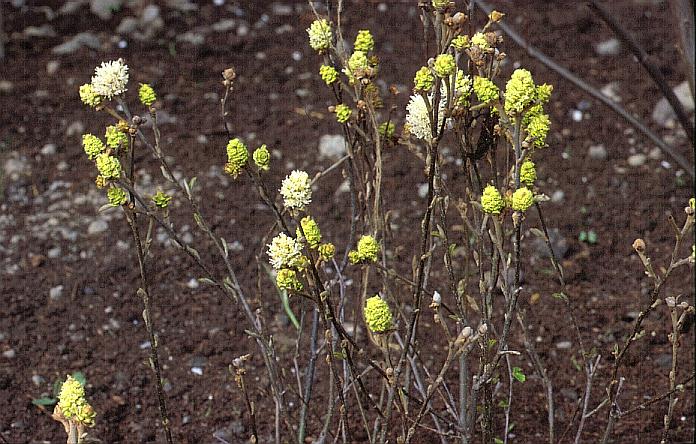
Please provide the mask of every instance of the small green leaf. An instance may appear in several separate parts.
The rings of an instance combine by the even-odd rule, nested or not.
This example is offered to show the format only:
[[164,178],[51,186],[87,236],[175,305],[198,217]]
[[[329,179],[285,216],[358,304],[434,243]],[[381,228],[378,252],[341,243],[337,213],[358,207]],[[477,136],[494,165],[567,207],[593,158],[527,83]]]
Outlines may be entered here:
[[552,296],[553,297],[556,299],[561,299],[559,300],[567,301],[568,299],[566,295],[562,292],[557,292],[559,293],[553,293]]
[[583,231],[580,232],[578,237],[578,241],[582,242],[586,242],[588,238],[587,232],[583,230]]
[[32,399],[32,404],[36,405],[37,406],[48,406],[57,404],[58,400],[56,398],[52,398],[43,397],[43,398]]
[[590,230],[587,234],[587,242],[590,244],[596,244],[598,240],[598,237],[595,231],[594,230]]
[[497,444],[504,444],[504,441],[501,439],[496,437],[495,439],[494,437],[494,443]]
[[508,407],[509,404],[508,404],[507,400],[500,400],[498,404],[498,407],[503,408],[503,409]]
[[521,368],[517,367],[513,367],[512,372],[512,376],[518,381],[522,383],[526,381],[526,375],[523,373]]
[[72,374],[72,377],[79,382],[83,386],[87,385],[86,384],[86,378],[83,372],[77,371]]

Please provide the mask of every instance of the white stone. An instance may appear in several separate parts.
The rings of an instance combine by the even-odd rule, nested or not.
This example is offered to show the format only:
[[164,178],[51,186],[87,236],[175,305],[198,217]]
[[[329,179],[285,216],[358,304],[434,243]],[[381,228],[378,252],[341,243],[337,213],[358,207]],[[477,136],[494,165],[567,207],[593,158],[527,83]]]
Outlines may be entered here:
[[345,144],[345,138],[341,135],[324,135],[320,137],[319,144],[319,159],[322,160],[327,159],[336,161],[345,155],[346,151]]

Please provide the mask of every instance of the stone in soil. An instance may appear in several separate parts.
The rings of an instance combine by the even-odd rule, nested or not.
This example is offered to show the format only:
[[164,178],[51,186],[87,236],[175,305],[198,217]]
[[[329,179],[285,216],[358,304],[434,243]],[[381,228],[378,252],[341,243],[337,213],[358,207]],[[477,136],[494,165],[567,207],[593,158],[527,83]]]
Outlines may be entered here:
[[339,160],[345,153],[345,138],[341,135],[323,135],[319,140],[319,159],[328,159],[334,161]]
[[631,155],[627,160],[628,165],[632,167],[637,167],[641,166],[645,164],[647,160],[647,156],[645,154],[639,153],[637,154]]
[[[667,128],[673,128],[676,124],[676,114],[669,103],[666,98],[662,97],[655,106],[652,113],[652,119],[661,126]],[[684,81],[673,89],[674,93],[688,115],[694,112],[694,98],[692,97],[688,82]]]
[[608,154],[606,148],[602,143],[598,145],[594,145],[589,147],[588,152],[590,158],[594,160],[606,160]]

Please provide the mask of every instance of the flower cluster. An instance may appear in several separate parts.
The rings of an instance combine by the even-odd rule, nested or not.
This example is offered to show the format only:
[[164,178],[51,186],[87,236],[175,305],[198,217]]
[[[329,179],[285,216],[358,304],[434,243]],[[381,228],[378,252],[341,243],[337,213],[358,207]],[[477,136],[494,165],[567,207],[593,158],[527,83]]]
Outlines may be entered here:
[[142,104],[148,107],[150,107],[157,99],[154,89],[148,84],[141,83],[138,94],[139,94],[139,99]]
[[94,93],[109,100],[126,92],[126,86],[129,78],[128,67],[121,58],[115,61],[103,62],[100,66],[95,69],[95,72],[91,80],[92,89]]
[[369,61],[365,52],[361,51],[354,51],[347,63],[347,70],[345,71],[346,75],[357,77],[361,77],[362,73],[369,67]]
[[527,142],[538,148],[544,147],[546,138],[550,129],[550,120],[549,116],[541,111],[540,106],[538,106],[539,112],[532,113],[531,111],[527,115],[528,118],[524,119],[526,122],[526,128],[527,136],[525,140]]
[[338,104],[335,108],[336,119],[340,123],[345,123],[349,120],[352,113],[351,108],[344,104]]
[[529,189],[525,187],[521,187],[514,192],[512,196],[511,206],[513,210],[523,212],[527,210],[534,202],[534,198],[533,194]]
[[489,103],[499,99],[499,90],[497,86],[489,79],[484,77],[475,76],[473,82],[473,89],[477,96],[479,100],[483,103]]
[[432,88],[434,84],[435,79],[431,71],[428,67],[421,67],[416,73],[414,80],[414,92],[429,92]]
[[91,107],[96,107],[102,103],[102,99],[94,90],[92,84],[83,84],[79,89],[80,98],[83,103]]
[[373,236],[367,235],[363,235],[358,242],[357,249],[349,252],[349,259],[352,264],[365,263],[372,263],[377,261],[380,248],[379,244]]
[[531,73],[525,69],[516,69],[513,73],[510,79],[506,84],[504,109],[507,114],[520,114],[532,103],[536,96],[536,88],[533,81]]
[[334,67],[327,65],[322,65],[319,72],[322,79],[327,85],[330,85],[337,81],[339,76],[338,72]]
[[82,140],[83,149],[87,155],[90,160],[94,160],[97,156],[104,152],[106,148],[102,141],[98,137],[91,134],[84,134]]
[[126,204],[128,200],[127,194],[124,190],[116,186],[112,186],[107,191],[107,198],[110,206],[117,207]]
[[247,147],[240,139],[234,138],[229,141],[226,148],[227,152],[228,161],[224,168],[225,172],[229,174],[234,178],[236,178],[246,164],[249,156]]
[[[407,106],[407,110],[406,123],[411,134],[415,137],[422,140],[426,140],[432,138],[432,132],[429,113],[427,105],[423,96],[419,95],[412,95]],[[445,100],[441,100],[439,106],[437,127],[438,131],[444,121],[445,107]],[[431,100],[432,96],[428,98]]]
[[96,166],[99,173],[103,178],[107,180],[112,179],[119,179],[121,171],[121,166],[120,161],[116,157],[108,155],[107,153],[103,153],[96,156]]
[[462,51],[469,46],[469,39],[467,35],[460,35],[458,36],[452,40],[452,46],[458,51]]
[[279,270],[286,268],[294,268],[301,264],[303,261],[301,250],[301,245],[294,239],[284,233],[280,233],[267,245],[268,249],[267,253],[270,259],[270,262],[274,269]]
[[377,295],[376,295],[366,300],[364,311],[365,322],[370,330],[375,333],[383,333],[389,330],[392,326],[392,314],[387,302]]
[[462,70],[458,70],[457,73],[455,85],[455,105],[462,107],[467,107],[469,104],[469,98],[471,94],[472,86],[472,81],[470,76],[464,74]]
[[68,375],[66,380],[62,385],[58,398],[58,406],[61,412],[66,419],[73,420],[87,426],[93,426],[96,414],[85,398],[85,393],[83,385],[76,379]]
[[321,260],[325,261],[329,261],[334,257],[336,250],[334,243],[326,243],[319,245],[318,250],[319,256]]
[[303,171],[295,170],[282,181],[280,192],[284,199],[284,204],[288,209],[296,211],[303,211],[307,205],[309,205],[311,201],[311,182],[308,173]]
[[450,1],[451,0],[432,0],[432,6],[436,9],[443,9],[447,7],[449,5]]
[[354,45],[354,50],[361,51],[366,53],[374,49],[375,43],[372,35],[369,30],[360,30],[357,35]]
[[394,137],[396,127],[394,123],[390,121],[391,122],[384,122],[379,125],[378,130],[379,134],[383,137],[390,139]]
[[304,237],[307,243],[310,248],[317,248],[321,240],[321,233],[318,225],[314,219],[310,216],[305,216],[300,222],[302,230],[301,233],[299,226],[296,231],[298,238],[302,237],[302,231],[304,233]]
[[265,144],[263,144],[254,151],[252,155],[255,164],[259,170],[266,171],[270,170],[270,154]]
[[332,31],[329,22],[325,19],[320,19],[314,21],[307,30],[306,30],[309,36],[309,44],[315,51],[322,52],[330,48],[332,39]]
[[476,32],[472,37],[471,40],[471,44],[478,47],[483,51],[489,49],[490,45],[484,34],[480,32]]
[[456,63],[454,57],[450,54],[439,54],[436,58],[433,65],[433,70],[437,76],[443,78],[448,76],[454,73],[456,68]]
[[159,208],[163,209],[167,208],[172,198],[172,197],[160,190],[157,191],[157,192],[152,198],[153,203]]
[[531,187],[537,178],[537,175],[534,162],[530,160],[525,160],[522,164],[520,168],[520,181],[526,185]]
[[499,215],[504,207],[504,202],[502,197],[499,191],[492,185],[487,185],[484,190],[481,197],[481,204],[485,213]]
[[124,133],[116,126],[112,125],[107,126],[105,134],[106,145],[113,149],[124,148],[128,146],[128,136]]
[[303,290],[303,283],[299,280],[297,272],[295,270],[287,269],[282,269],[277,272],[276,278],[276,284],[279,289],[288,291],[293,292],[297,292]]

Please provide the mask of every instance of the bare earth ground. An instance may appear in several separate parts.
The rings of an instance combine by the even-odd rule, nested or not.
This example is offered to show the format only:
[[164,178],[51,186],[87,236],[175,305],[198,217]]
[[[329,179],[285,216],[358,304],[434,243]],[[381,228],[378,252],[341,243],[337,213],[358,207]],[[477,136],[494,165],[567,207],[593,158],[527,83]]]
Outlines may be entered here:
[[[101,61],[123,57],[131,68],[131,83],[152,82],[161,97],[165,149],[185,177],[199,176],[201,205],[219,234],[232,243],[237,274],[274,332],[282,356],[293,356],[292,329],[256,260],[272,220],[246,180],[233,182],[223,175],[225,136],[219,115],[220,72],[233,65],[239,74],[233,107],[235,131],[253,146],[265,142],[276,154],[270,182],[275,188],[290,168],[308,168],[311,174],[331,164],[331,159],[317,160],[319,136],[341,132],[326,110],[331,98],[317,78],[319,59],[308,47],[304,30],[313,18],[304,2],[201,2],[193,13],[158,1],[163,26],[154,35],[138,40],[132,31],[115,32],[124,17],[142,14],[138,8],[124,7],[104,21],[83,7],[58,14],[63,2],[2,3],[5,31],[9,36],[6,59],[0,66],[0,190],[3,199],[0,214],[0,434],[6,442],[61,442],[59,425],[30,401],[49,392],[52,381],[78,369],[88,376],[88,395],[99,415],[93,435],[108,443],[164,442],[156,427],[158,416],[139,301],[134,293],[139,281],[127,227],[119,212],[96,214],[105,199],[93,184],[94,171],[80,149],[82,132],[100,133],[107,121],[79,104],[77,89]],[[608,378],[613,344],[624,339],[651,286],[630,246],[636,237],[643,237],[656,264],[667,265],[673,242],[667,214],[681,220],[690,192],[688,177],[617,117],[529,57],[508,41],[509,72],[517,62],[533,71],[535,80],[555,85],[551,115],[554,124],[548,147],[537,160],[541,189],[555,200],[545,205],[549,224],[568,245],[563,259],[569,291],[583,329],[583,340],[603,354],[600,383]],[[155,310],[175,442],[214,443],[214,433],[230,442],[241,442],[250,434],[241,396],[227,368],[235,356],[258,351],[244,333],[245,321],[238,310],[195,281],[197,270],[158,234],[153,265]],[[598,87],[614,82],[626,109],[648,120],[660,93],[631,55],[622,49],[612,55],[599,55],[594,46],[613,36],[579,1],[490,2],[536,46]],[[563,304],[550,296],[557,288],[548,264],[530,241],[527,251],[531,265],[525,271],[525,301],[537,346],[555,383],[559,430],[567,426],[585,379],[570,363],[575,345]],[[394,99],[401,120],[413,72],[423,63],[422,34],[415,3],[347,1],[347,34],[369,27],[375,34],[384,85],[397,84],[403,93]],[[626,409],[667,391],[669,365],[668,319],[663,309],[646,320],[647,335],[630,354],[621,404]],[[612,1],[611,7],[655,59],[672,85],[683,81],[666,1]],[[385,187],[398,227],[416,226],[425,204],[417,189],[425,180],[419,162],[402,146],[386,152]],[[516,386],[513,443],[544,443],[546,411],[539,380],[527,368],[528,382]],[[339,172],[330,175],[315,194],[314,208],[326,238],[340,244],[346,237],[347,194],[335,191],[342,181]],[[658,443],[666,401],[620,421],[614,443]],[[674,417],[675,442],[690,442],[694,432],[694,396],[690,388],[682,395]],[[262,363],[256,356],[249,378],[262,412],[271,412]],[[83,31],[91,32],[97,43],[60,56],[51,49]],[[692,272],[684,268],[662,296],[681,294],[693,302]],[[652,126],[690,160],[689,146],[681,131]],[[413,239],[406,229],[396,232],[392,243],[408,265]],[[680,381],[691,375],[693,335],[684,337]],[[605,409],[588,424],[583,442],[597,442],[606,414]],[[197,242],[204,242],[191,218],[176,218],[178,230]],[[153,168],[140,177],[153,190],[167,185]],[[601,144],[608,150],[605,161],[589,157],[588,147]],[[595,230],[599,241],[592,245],[577,240],[580,230]],[[30,37],[26,27],[48,25],[56,32]],[[320,400],[310,422],[312,437],[325,404]],[[270,436],[271,413],[260,418],[264,438]],[[635,153],[648,155],[631,167],[626,160]],[[592,406],[601,401],[601,390],[594,390]],[[581,121],[572,119],[574,109],[582,111]],[[529,295],[541,295],[532,305]]]

